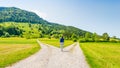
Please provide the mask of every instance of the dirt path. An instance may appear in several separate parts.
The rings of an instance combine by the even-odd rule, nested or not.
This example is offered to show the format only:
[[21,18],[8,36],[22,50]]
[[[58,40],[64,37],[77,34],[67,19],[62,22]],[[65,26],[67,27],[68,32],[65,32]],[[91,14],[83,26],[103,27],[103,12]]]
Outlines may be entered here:
[[76,43],[72,45],[65,48],[64,47],[64,51],[62,53],[60,49],[60,48],[55,47],[50,45],[44,44],[43,44],[38,41],[39,44],[41,45],[42,49],[38,52],[35,54],[27,58],[26,59],[19,62],[11,66],[5,68],[89,68],[89,67],[86,61],[85,62],[85,58],[82,52],[82,51],[79,46],[79,43]]

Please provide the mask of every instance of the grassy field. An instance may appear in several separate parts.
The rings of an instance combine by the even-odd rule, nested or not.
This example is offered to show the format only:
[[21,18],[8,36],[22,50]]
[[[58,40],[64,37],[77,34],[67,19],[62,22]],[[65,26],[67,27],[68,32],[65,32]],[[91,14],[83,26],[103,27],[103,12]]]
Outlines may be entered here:
[[36,44],[36,39],[31,39],[19,38],[15,37],[17,38],[0,38],[0,44]]
[[81,47],[85,55],[87,60],[91,67],[92,68],[120,68],[120,43],[80,43],[81,45]]
[[16,62],[27,57],[36,52],[40,49],[40,47],[37,43],[35,39],[29,39],[29,40],[21,38],[0,38],[0,68],[3,68]]
[[[42,38],[38,40],[42,41],[41,42],[45,43],[56,46],[56,47],[60,47],[60,44],[59,39],[52,39],[54,38],[50,39],[46,38]],[[73,41],[69,40],[65,40],[64,45],[64,47],[68,46],[74,43]]]

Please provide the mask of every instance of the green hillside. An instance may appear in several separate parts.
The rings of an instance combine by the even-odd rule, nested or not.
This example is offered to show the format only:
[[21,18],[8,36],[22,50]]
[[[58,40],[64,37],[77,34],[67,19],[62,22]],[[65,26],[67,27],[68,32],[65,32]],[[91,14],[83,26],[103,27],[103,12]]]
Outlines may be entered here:
[[66,39],[70,39],[74,37],[75,38],[84,37],[86,32],[88,32],[83,30],[82,30],[72,26],[67,26],[54,23],[49,22],[39,17],[36,13],[24,10],[14,7],[0,7],[0,24],[1,22],[0,27],[0,37],[6,37],[17,36],[21,37],[34,38],[49,37],[49,38],[51,37],[58,38],[62,35],[64,35]]
[[77,37],[79,37],[84,36],[85,32],[86,31],[81,31],[80,29],[70,26],[66,26],[54,24],[47,25],[49,24],[45,25],[47,24],[37,24],[23,23],[19,22],[21,23],[16,22],[18,23],[14,22],[2,22],[4,23],[0,23],[0,36],[3,37],[12,37],[10,36],[14,37],[18,37],[33,38],[41,38],[45,37],[49,38],[53,37],[54,38],[58,38],[62,35],[64,35],[66,39],[72,39],[72,37],[73,35]]
[[32,12],[24,10],[14,7],[0,7],[0,22],[24,22],[37,23],[45,23],[46,21],[41,18],[36,14]]

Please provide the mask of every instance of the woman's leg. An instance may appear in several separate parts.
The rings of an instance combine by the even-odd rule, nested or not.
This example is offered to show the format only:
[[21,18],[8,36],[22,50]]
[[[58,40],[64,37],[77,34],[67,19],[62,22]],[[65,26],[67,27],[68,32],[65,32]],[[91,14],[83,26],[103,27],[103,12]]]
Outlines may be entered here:
[[63,43],[62,42],[60,47],[62,52],[63,50]]

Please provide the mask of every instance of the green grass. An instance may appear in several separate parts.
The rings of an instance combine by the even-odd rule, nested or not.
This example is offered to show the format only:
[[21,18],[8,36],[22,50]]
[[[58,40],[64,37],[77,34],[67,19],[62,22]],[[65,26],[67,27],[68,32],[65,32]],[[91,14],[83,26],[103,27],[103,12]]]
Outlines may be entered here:
[[81,47],[86,57],[86,59],[90,65],[91,67],[92,68],[120,68],[120,43],[80,43],[81,45]]
[[0,38],[0,68],[5,68],[7,66],[19,61],[20,60],[25,58],[31,55],[36,52],[40,49],[40,47],[37,43],[35,39],[27,40],[28,39],[18,38]]
[[[43,38],[39,39],[41,42],[52,45],[58,47],[60,47],[60,44],[59,39],[53,39],[55,38],[50,39],[46,38]],[[74,43],[73,41],[69,40],[65,40],[64,45],[64,47],[68,46]]]
[[27,43],[31,44],[35,44],[36,43],[36,39],[31,39],[21,38],[15,37],[17,38],[12,37],[14,38],[0,38],[0,44],[29,44]]

